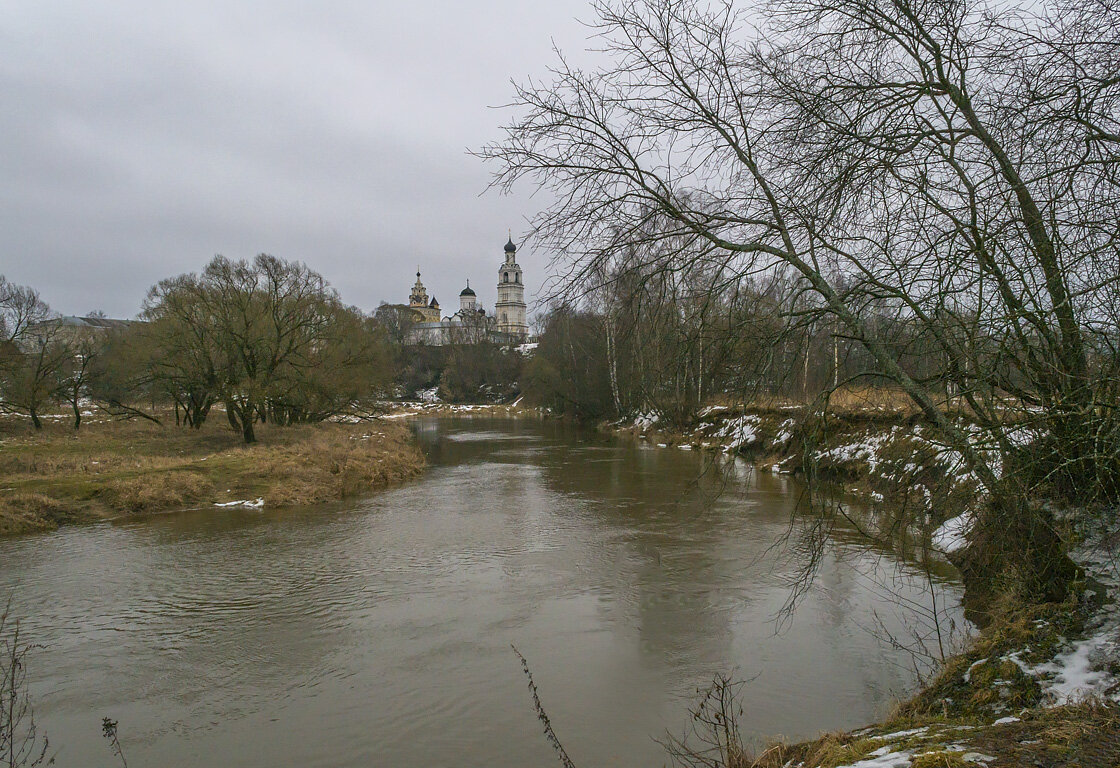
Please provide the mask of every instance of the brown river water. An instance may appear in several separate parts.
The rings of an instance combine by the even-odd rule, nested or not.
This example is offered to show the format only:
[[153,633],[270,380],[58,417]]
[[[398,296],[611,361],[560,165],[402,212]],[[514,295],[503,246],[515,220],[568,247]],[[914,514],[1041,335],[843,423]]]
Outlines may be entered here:
[[[687,707],[717,671],[749,681],[742,689],[744,735],[801,738],[874,720],[914,683],[907,654],[887,649],[872,630],[880,620],[899,633],[909,618],[887,597],[889,589],[929,605],[927,573],[842,531],[833,533],[816,581],[788,624],[775,622],[802,556],[771,546],[788,528],[802,491],[792,478],[754,473],[736,459],[715,472],[711,455],[649,446],[537,420],[473,418],[416,421],[431,466],[420,480],[359,501],[302,509],[189,511],[0,541],[0,595],[11,591],[27,637],[40,645],[28,661],[37,713],[63,768],[115,764],[100,730],[102,716],[116,718],[129,768],[196,766],[546,766],[557,764],[541,732],[512,643],[527,657],[552,723],[570,755],[580,768],[660,766],[669,762],[657,739],[688,725]],[[950,576],[933,577],[938,604],[958,605],[961,588]]]

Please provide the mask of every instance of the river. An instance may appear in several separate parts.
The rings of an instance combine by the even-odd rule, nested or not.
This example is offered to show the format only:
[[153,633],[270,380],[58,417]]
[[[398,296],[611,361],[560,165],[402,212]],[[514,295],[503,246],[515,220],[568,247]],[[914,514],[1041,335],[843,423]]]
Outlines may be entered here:
[[[710,454],[660,448],[536,420],[475,418],[417,420],[415,426],[431,463],[422,479],[362,500],[299,510],[196,510],[0,540],[0,590],[13,592],[26,637],[41,645],[28,660],[37,715],[63,768],[114,764],[100,730],[102,716],[116,718],[129,768],[195,766],[546,766],[556,763],[535,716],[514,644],[529,661],[543,702],[562,742],[580,768],[664,765],[668,758],[655,740],[688,725],[687,707],[717,671],[748,681],[742,688],[744,734],[798,738],[873,721],[913,684],[908,654],[886,648],[873,630],[879,620],[904,636],[907,622],[886,588],[928,604],[927,573],[840,530],[832,534],[815,583],[789,622],[775,622],[803,555],[773,545],[789,527],[802,491],[790,477],[754,473],[738,460],[715,472]],[[938,604],[958,605],[961,587],[948,576],[933,577]]]

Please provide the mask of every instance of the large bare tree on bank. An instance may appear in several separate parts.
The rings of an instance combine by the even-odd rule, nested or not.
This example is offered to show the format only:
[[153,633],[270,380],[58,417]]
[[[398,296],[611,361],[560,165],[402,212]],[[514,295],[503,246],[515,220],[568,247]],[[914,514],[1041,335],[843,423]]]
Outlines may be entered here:
[[[595,2],[604,65],[585,72],[561,60],[548,81],[519,85],[505,139],[478,152],[497,165],[497,186],[509,187],[525,178],[548,190],[555,202],[534,221],[537,238],[561,254],[572,284],[595,277],[620,249],[669,240],[682,244],[671,253],[656,247],[658,270],[681,271],[702,267],[729,280],[788,273],[843,334],[866,349],[877,375],[903,389],[990,492],[991,503],[977,529],[971,557],[987,571],[1014,572],[1032,597],[1059,595],[1068,570],[1050,516],[1025,498],[1042,487],[1081,502],[1117,497],[1120,484],[1115,397],[1120,219],[1117,215],[1120,135],[1120,16],[1106,1],[1067,0],[1020,9],[973,0],[790,0],[744,9],[689,0],[650,0],[634,4]],[[913,326],[938,357],[977,429],[959,421],[871,330],[860,308],[871,304]],[[1044,435],[1029,466],[1009,472],[991,448],[1010,448],[1007,424],[1028,419]]]

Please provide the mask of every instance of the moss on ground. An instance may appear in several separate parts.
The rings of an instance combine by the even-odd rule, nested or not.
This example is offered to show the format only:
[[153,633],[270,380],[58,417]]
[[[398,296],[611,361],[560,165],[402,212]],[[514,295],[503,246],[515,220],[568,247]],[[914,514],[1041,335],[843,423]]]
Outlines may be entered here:
[[909,717],[947,716],[960,719],[985,719],[1043,704],[1043,691],[1038,681],[1023,670],[1023,666],[1035,666],[1053,658],[1066,638],[1077,635],[1084,627],[1086,608],[1075,596],[1066,601],[1023,608],[1003,608],[967,651],[950,660],[938,676],[899,709],[899,715]]

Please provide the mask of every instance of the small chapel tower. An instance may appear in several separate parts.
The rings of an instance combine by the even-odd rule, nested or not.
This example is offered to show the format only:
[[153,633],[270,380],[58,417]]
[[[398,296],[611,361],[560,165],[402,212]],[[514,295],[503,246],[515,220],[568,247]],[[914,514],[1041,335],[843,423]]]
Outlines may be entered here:
[[495,312],[498,331],[507,333],[520,339],[527,339],[529,330],[526,318],[526,304],[524,300],[524,287],[521,267],[516,262],[516,247],[511,236],[504,247],[505,261],[499,269],[498,294]]
[[421,322],[440,322],[440,307],[434,295],[429,303],[426,289],[421,281],[421,276],[419,269],[416,274],[416,282],[411,290],[409,306],[420,314]]
[[473,313],[477,311],[477,297],[475,291],[470,288],[468,279],[466,287],[460,294],[460,311],[464,316],[468,313]]

